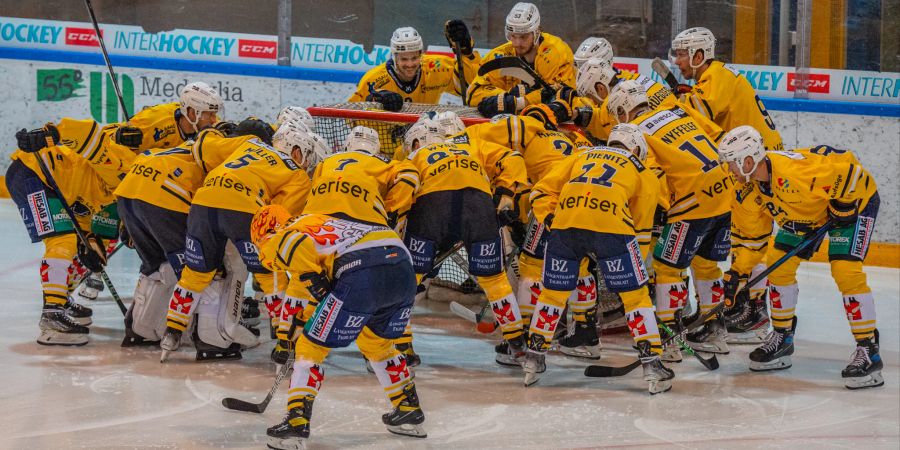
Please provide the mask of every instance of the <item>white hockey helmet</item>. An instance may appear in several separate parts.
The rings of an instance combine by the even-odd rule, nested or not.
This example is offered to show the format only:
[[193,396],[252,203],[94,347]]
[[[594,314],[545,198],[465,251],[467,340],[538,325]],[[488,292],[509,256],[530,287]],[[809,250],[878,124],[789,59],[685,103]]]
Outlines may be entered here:
[[599,83],[606,87],[608,97],[611,83],[615,78],[616,73],[609,61],[598,58],[590,58],[580,67],[576,76],[576,83],[577,91],[580,96],[592,98],[600,104],[604,99],[597,94],[596,84]]
[[286,122],[276,130],[272,138],[272,147],[282,153],[293,156],[293,150],[299,146],[301,158],[298,163],[303,164],[305,161],[303,149],[310,147],[310,138],[307,130],[290,122]]
[[433,119],[435,121],[439,124],[445,136],[451,136],[462,132],[465,130],[465,126],[463,122],[455,112],[451,111],[444,111],[436,114]]
[[[224,115],[224,105],[222,99],[216,90],[206,83],[202,82],[193,82],[186,85],[179,94],[180,112],[192,126],[197,133],[197,124],[200,120],[201,113],[209,111],[215,113],[220,121]],[[191,121],[188,114],[188,108],[195,110],[195,119]]]
[[624,123],[613,126],[608,138],[608,146],[612,147],[617,145],[620,145],[633,154],[642,162],[646,160],[648,152],[648,145],[644,136],[637,125],[627,123]]
[[417,149],[427,145],[442,142],[446,136],[440,123],[424,115],[416,122],[411,125],[404,135],[403,149],[408,154]]
[[424,51],[424,43],[419,33],[413,27],[402,27],[395,30],[390,41],[390,46],[392,58],[393,60],[398,53],[415,52],[420,52]]
[[[726,164],[732,162],[736,164],[738,173],[743,177],[743,182],[748,182],[752,173],[756,170],[760,162],[764,160],[766,156],[762,138],[759,132],[751,126],[744,125],[735,128],[726,133],[722,138],[718,146],[719,161]],[[747,157],[751,158],[753,162],[753,166],[750,170],[745,172],[742,168]]]
[[636,117],[631,117],[631,112],[643,105],[649,104],[645,88],[638,82],[634,80],[623,80],[614,86],[610,94],[606,100],[608,112],[617,123],[619,123],[618,115],[626,115],[625,122],[629,122]]
[[310,131],[315,131],[315,120],[306,109],[298,106],[287,106],[279,112],[276,121],[276,127],[280,127],[283,123],[290,122],[301,123]]
[[[700,27],[693,27],[685,30],[677,34],[672,41],[669,56],[670,61],[674,63],[677,50],[687,50],[689,59],[689,63],[692,68],[697,68],[708,60],[713,59],[715,54],[715,38],[712,32],[706,28]],[[697,51],[703,51],[704,56],[704,60],[697,65],[692,64],[694,56]]]
[[363,126],[355,126],[350,132],[345,142],[344,149],[347,151],[361,151],[373,155],[377,155],[380,151],[380,142],[378,133],[374,129]]
[[612,64],[612,60],[614,56],[613,50],[611,45],[607,39],[599,37],[587,37],[581,44],[574,53],[574,63],[577,69],[587,61],[592,58],[598,58]]
[[533,33],[536,46],[537,40],[540,35],[540,14],[536,5],[525,2],[520,2],[515,4],[506,17],[505,28],[505,38],[510,41],[510,34],[522,34]]

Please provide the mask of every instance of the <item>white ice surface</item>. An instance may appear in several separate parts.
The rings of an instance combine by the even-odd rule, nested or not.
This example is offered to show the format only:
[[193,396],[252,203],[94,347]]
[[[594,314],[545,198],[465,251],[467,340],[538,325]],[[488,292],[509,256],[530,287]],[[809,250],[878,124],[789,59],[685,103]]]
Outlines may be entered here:
[[[720,357],[721,369],[710,373],[691,358],[673,366],[677,375],[672,392],[650,397],[638,371],[618,379],[593,379],[582,376],[584,362],[551,355],[548,370],[538,385],[524,389],[520,372],[493,364],[493,342],[447,312],[446,304],[429,303],[414,316],[415,345],[424,362],[417,372],[417,386],[427,417],[428,439],[420,440],[388,434],[379,420],[388,405],[373,375],[367,374],[355,348],[335,351],[325,364],[326,378],[315,405],[310,449],[364,448],[584,448],[588,447],[683,448],[900,448],[900,380],[898,376],[900,275],[896,269],[866,268],[876,298],[886,386],[849,392],[839,378],[853,344],[836,287],[825,264],[805,264],[798,275],[801,295],[794,367],[784,372],[758,374],[747,370],[747,355],[753,346],[732,346],[732,354]],[[99,301],[89,302],[95,313],[88,346],[72,348],[46,347],[35,344],[40,306],[38,267],[42,246],[30,244],[13,205],[0,200],[0,285],[6,291],[0,304],[0,448],[264,448],[266,427],[280,420],[286,398],[284,385],[264,415],[226,411],[219,403],[226,395],[259,402],[270,387],[275,367],[269,360],[270,342],[246,352],[242,362],[195,364],[192,349],[183,349],[166,364],[158,363],[158,350],[119,348],[123,330],[121,313],[105,292]],[[130,298],[137,272],[137,258],[131,251],[112,258],[110,273],[122,296]],[[624,335],[604,338],[604,362],[623,366],[635,357]]]

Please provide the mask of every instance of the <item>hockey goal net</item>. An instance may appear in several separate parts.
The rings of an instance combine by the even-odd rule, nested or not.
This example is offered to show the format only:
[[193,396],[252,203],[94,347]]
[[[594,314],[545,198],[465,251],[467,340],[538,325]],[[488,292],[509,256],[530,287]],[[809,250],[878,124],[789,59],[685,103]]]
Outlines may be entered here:
[[[417,121],[423,113],[433,112],[454,111],[467,127],[489,121],[480,115],[475,108],[461,106],[405,103],[400,112],[388,112],[381,110],[381,103],[367,102],[356,102],[306,108],[316,121],[316,132],[327,140],[332,149],[337,150],[341,149],[352,127],[363,125],[376,130],[380,138],[381,152],[386,158],[393,158],[397,149],[402,146],[403,136],[409,125]],[[467,270],[467,257],[463,248],[444,261],[432,284],[453,289],[465,293],[476,293],[481,291]],[[621,308],[621,303],[616,295],[602,289],[602,279],[598,277],[600,289],[598,291],[601,317]],[[566,129],[577,129],[567,125]]]

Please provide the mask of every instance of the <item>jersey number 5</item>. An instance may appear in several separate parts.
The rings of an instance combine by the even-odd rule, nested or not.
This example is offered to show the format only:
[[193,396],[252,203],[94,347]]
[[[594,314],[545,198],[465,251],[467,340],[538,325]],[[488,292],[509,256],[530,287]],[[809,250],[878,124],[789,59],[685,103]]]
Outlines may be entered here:
[[251,154],[247,154],[240,157],[235,161],[224,164],[225,167],[232,169],[237,169],[248,165],[252,161],[258,160],[258,158]]

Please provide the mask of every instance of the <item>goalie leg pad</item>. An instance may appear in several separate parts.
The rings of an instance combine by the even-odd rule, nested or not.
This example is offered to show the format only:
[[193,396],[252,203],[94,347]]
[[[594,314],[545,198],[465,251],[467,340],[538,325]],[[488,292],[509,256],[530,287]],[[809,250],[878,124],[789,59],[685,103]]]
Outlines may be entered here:
[[171,297],[178,279],[170,265],[166,263],[161,265],[158,271],[146,276],[141,274],[134,292],[134,301],[131,312],[132,318],[131,328],[133,332],[145,339],[156,341],[161,340],[165,332],[168,301]]
[[243,263],[242,259],[236,247],[230,243],[226,246],[224,260],[226,274],[224,278],[213,281],[208,288],[203,291],[198,308],[197,334],[201,341],[219,347],[225,348],[236,342],[244,346],[250,347],[259,344],[256,336],[240,324],[241,303],[243,299],[244,284],[248,276],[248,272]]

